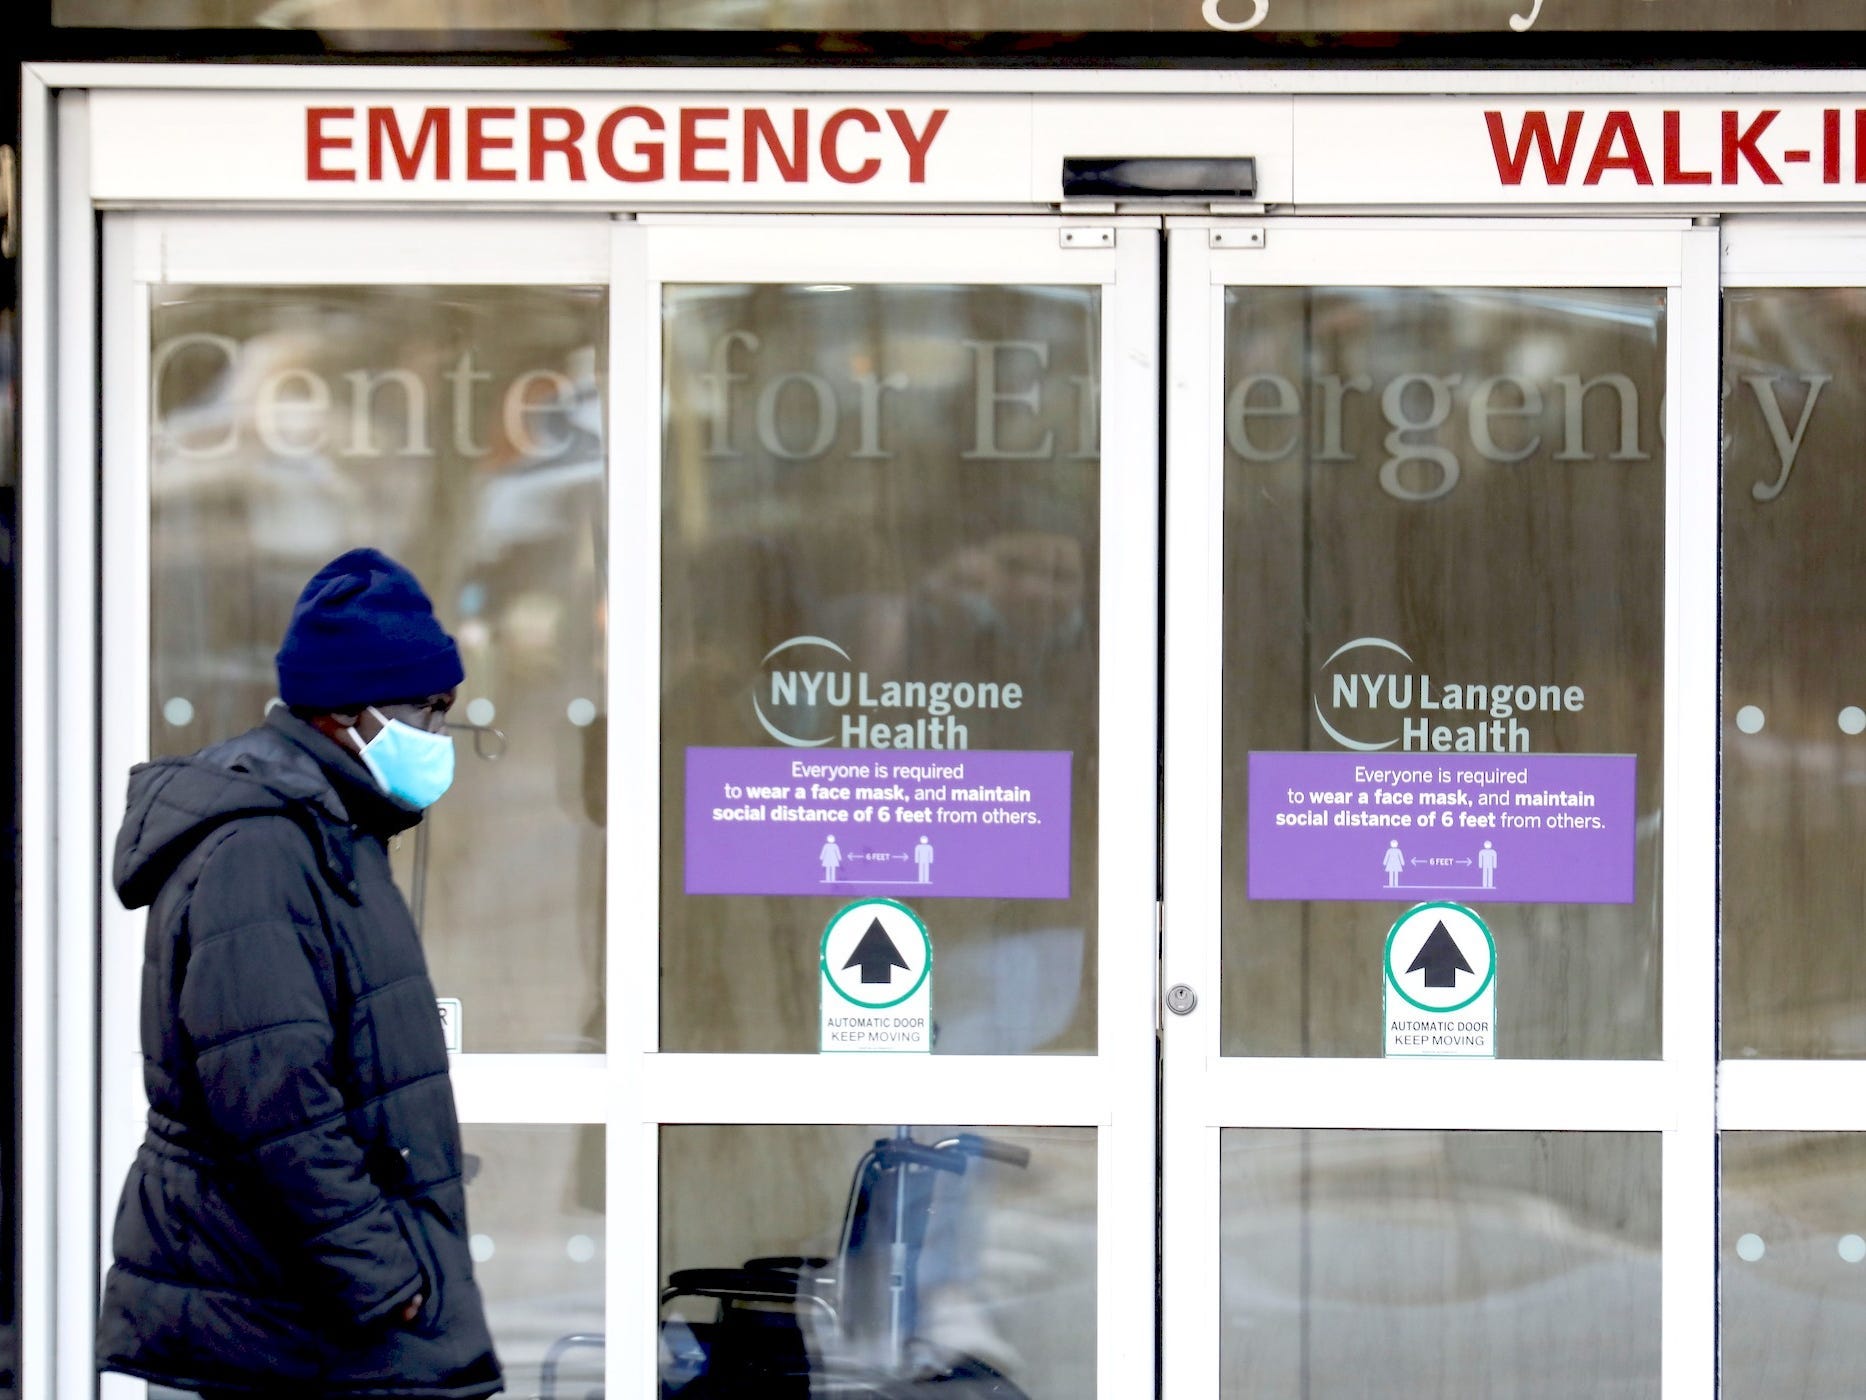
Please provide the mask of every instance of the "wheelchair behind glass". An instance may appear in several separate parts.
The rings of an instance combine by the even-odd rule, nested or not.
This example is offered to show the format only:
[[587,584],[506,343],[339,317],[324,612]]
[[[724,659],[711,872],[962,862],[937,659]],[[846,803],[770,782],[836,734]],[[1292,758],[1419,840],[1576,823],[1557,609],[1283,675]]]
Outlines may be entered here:
[[[673,1272],[661,1294],[660,1392],[665,1400],[1025,1400],[1025,1392],[982,1358],[938,1346],[919,1335],[918,1267],[941,1178],[962,1175],[980,1158],[1022,1169],[1030,1161],[1027,1149],[964,1132],[927,1145],[900,1127],[893,1137],[878,1139],[861,1157],[852,1180],[836,1257],[777,1256],[752,1259],[737,1267],[685,1269]],[[715,1306],[710,1322],[670,1317],[667,1305],[681,1298],[710,1300]]]

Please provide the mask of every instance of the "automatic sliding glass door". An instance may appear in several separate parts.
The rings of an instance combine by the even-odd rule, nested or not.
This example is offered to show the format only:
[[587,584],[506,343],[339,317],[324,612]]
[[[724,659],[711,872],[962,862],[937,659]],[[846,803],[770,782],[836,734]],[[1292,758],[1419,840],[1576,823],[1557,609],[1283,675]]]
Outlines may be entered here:
[[1680,229],[1296,221],[1178,226],[1170,232],[1166,927],[1165,1372],[1168,1395],[1704,1395],[1710,1388],[1714,840],[1701,699],[1714,681],[1714,410],[1692,352],[1716,325],[1709,237]]

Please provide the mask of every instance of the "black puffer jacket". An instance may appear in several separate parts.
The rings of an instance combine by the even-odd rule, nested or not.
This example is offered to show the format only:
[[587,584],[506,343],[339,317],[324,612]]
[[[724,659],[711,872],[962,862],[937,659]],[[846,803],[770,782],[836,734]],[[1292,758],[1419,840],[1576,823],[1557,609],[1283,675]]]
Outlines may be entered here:
[[[264,726],[191,757],[155,761],[132,771],[128,812],[116,847],[115,886],[128,907],[150,906],[141,1011],[150,1124],[120,1201],[98,1335],[100,1366],[184,1387],[342,1397],[377,1394],[486,1397],[502,1387],[469,1254],[459,1137],[441,1025],[416,930],[390,874],[385,841],[418,819],[381,796],[360,764],[311,727],[276,708]],[[427,1301],[412,1324],[397,1317],[418,1291]]]

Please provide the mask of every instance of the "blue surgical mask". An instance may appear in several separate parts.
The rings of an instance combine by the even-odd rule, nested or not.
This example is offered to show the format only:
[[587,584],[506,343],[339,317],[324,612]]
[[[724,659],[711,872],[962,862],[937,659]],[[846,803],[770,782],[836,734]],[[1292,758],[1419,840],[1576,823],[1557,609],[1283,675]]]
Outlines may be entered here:
[[450,735],[430,733],[384,715],[372,706],[370,711],[382,726],[374,738],[363,744],[353,728],[349,732],[359,743],[359,757],[384,793],[411,810],[424,810],[438,800],[451,786],[455,765],[454,742]]

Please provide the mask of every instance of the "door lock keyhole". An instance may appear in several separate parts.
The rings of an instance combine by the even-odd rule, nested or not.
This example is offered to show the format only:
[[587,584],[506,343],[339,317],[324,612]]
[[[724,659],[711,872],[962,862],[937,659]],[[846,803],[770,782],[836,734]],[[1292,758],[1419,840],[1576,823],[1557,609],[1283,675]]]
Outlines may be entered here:
[[1166,1002],[1168,1009],[1177,1015],[1183,1016],[1188,1014],[1196,1007],[1198,1000],[1197,995],[1191,987],[1183,983],[1174,985],[1166,994]]

